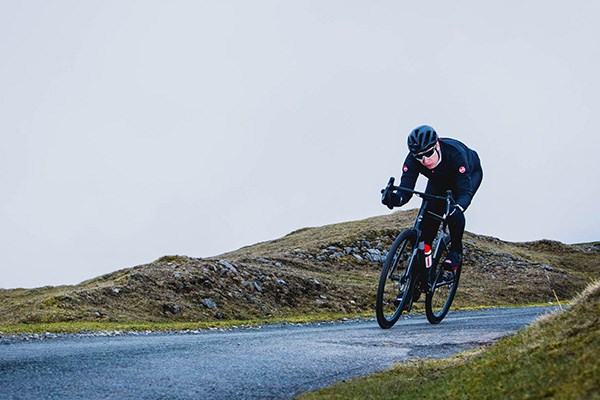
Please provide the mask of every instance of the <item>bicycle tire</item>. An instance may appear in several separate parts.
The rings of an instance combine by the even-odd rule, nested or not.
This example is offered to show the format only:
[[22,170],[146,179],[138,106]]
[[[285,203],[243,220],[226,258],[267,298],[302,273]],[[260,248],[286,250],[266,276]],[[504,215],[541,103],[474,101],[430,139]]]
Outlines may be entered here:
[[[379,282],[376,299],[376,315],[379,326],[383,329],[389,329],[396,323],[400,316],[405,305],[409,302],[412,295],[413,285],[413,276],[409,267],[416,247],[416,232],[413,230],[404,230],[394,241],[384,262]],[[395,301],[401,299],[398,303]]]
[[447,248],[436,261],[438,261],[434,267],[435,271],[431,289],[427,293],[425,301],[425,305],[426,317],[431,324],[437,324],[441,322],[447,314],[451,306],[457,290],[461,273],[462,266],[459,266],[456,271],[445,271],[439,261],[444,260],[447,254]]

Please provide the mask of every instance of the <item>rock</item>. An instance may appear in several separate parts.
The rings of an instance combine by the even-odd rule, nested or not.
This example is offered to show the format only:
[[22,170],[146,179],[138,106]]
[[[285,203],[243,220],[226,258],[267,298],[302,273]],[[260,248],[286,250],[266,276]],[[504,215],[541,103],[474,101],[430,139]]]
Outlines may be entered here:
[[345,253],[341,252],[336,252],[334,253],[330,255],[329,254],[329,258],[334,259],[332,258],[337,258],[341,257],[345,255]]
[[377,262],[382,262],[385,260],[385,256],[383,256],[379,250],[375,249],[367,249],[365,253],[363,255],[368,261]]
[[215,302],[208,298],[204,298],[202,301],[202,304],[211,309],[215,309],[217,308],[217,304]]
[[275,265],[276,267],[281,268],[282,267],[282,263],[280,262],[276,262]]
[[287,285],[287,282],[285,280],[281,279],[277,279],[275,282],[280,285]]
[[253,302],[257,302],[258,300],[258,299],[248,294],[245,294],[244,296],[248,301]]
[[99,318],[103,316],[102,315],[99,311],[97,311],[93,314],[95,314],[95,317]]
[[224,260],[220,260],[219,263],[220,264],[225,267],[228,268],[236,274],[239,274],[238,270],[230,263]]
[[547,271],[552,271],[555,269],[550,266],[545,264],[542,264],[541,267],[542,268]]
[[360,261],[364,261],[362,257],[358,254],[352,254],[354,257]]
[[121,290],[120,288],[114,288],[112,289],[114,293],[119,294]]
[[246,287],[252,287],[257,291],[261,293],[263,292],[263,290],[261,286],[255,281],[244,281],[242,284]]
[[163,313],[166,313],[177,314],[181,312],[181,309],[179,305],[175,304],[163,304]]
[[264,263],[271,264],[273,263],[269,260],[263,257],[261,257],[257,259],[259,260],[257,261]]

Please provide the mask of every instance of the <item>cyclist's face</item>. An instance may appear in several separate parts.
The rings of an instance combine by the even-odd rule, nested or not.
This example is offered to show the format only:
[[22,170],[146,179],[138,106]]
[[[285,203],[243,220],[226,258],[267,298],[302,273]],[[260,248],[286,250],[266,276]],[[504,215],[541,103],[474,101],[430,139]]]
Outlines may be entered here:
[[[439,160],[439,143],[436,143],[435,147],[436,151],[433,152],[430,157],[424,157],[419,160],[420,161],[422,165],[429,169],[433,169],[437,164]],[[425,151],[422,153],[427,153],[429,149]]]

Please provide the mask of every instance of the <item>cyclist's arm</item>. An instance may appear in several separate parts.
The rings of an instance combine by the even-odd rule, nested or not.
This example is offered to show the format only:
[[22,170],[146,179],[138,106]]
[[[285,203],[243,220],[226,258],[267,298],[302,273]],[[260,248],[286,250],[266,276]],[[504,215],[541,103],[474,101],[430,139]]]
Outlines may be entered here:
[[473,197],[471,178],[471,167],[466,158],[466,154],[461,152],[454,165],[456,176],[456,184],[457,192],[455,196],[456,203],[464,210],[469,206]]
[[[410,153],[406,158],[403,167],[403,172],[399,186],[414,190],[419,173],[416,163],[416,161]],[[403,191],[398,191],[398,193],[402,198],[400,205],[401,206],[407,203],[412,197],[412,193]]]

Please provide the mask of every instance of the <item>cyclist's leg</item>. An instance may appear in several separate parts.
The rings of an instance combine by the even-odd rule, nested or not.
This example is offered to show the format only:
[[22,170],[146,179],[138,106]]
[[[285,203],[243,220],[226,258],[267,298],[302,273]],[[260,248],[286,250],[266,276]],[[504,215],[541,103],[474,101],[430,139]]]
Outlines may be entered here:
[[448,226],[451,238],[450,251],[457,253],[462,254],[463,250],[462,239],[464,233],[466,222],[464,214],[459,212],[454,215],[448,219]]

